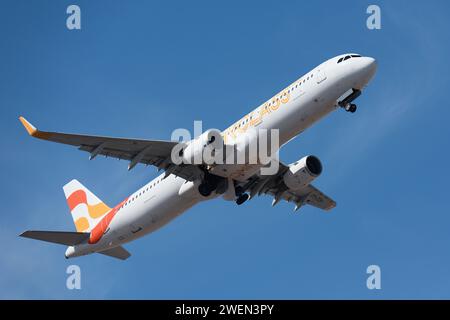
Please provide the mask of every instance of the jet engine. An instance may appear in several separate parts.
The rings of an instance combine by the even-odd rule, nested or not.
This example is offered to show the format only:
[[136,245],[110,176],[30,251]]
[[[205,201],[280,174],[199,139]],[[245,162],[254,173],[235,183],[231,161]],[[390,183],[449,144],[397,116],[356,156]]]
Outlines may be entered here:
[[199,164],[214,164],[214,155],[216,154],[216,150],[221,150],[223,145],[223,140],[220,131],[212,129],[205,132],[197,138],[190,141],[187,144],[179,153],[182,159],[182,163]]
[[305,187],[321,174],[322,170],[322,165],[319,159],[313,155],[309,155],[304,157],[298,161],[293,163],[289,165],[288,171],[284,174],[283,179],[284,182],[289,189],[296,190],[301,189]]

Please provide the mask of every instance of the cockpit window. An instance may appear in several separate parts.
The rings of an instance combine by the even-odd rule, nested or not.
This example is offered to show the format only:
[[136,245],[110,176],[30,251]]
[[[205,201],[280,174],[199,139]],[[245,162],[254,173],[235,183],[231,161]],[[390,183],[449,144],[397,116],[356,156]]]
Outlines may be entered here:
[[351,54],[353,55],[348,55],[344,57],[341,57],[337,62],[338,64],[351,58],[358,58],[362,56],[358,54]]

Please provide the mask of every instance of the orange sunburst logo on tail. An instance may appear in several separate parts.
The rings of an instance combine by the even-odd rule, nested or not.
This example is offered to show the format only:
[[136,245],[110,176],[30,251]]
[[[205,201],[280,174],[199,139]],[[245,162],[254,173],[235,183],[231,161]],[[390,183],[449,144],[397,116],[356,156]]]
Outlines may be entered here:
[[73,218],[76,229],[79,232],[89,232],[97,225],[101,218],[111,211],[111,208],[103,202],[79,182],[76,180],[72,180],[63,187],[67,202]]
[[89,216],[94,219],[96,219],[102,216],[106,213],[112,209],[102,202],[92,205],[88,203],[86,194],[84,190],[77,190],[71,194],[67,200],[68,205],[71,211],[76,207],[81,204],[86,204],[86,205],[88,209]]

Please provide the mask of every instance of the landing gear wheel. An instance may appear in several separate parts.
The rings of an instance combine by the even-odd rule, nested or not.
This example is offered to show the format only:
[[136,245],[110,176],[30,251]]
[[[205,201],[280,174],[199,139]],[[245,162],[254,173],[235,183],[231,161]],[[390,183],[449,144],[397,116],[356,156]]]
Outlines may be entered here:
[[353,88],[352,89],[352,93],[346,97],[342,100],[337,102],[338,106],[339,106],[345,109],[346,111],[354,113],[355,112],[357,108],[355,104],[352,103],[354,100],[358,98],[361,94],[361,90],[360,90]]
[[357,106],[356,105],[352,103],[349,103],[345,105],[344,108],[347,112],[349,112],[353,113],[357,110]]
[[241,205],[249,199],[249,195],[246,193],[244,193],[240,195],[236,201],[237,206],[238,205]]
[[212,193],[212,192],[217,191],[217,189],[220,183],[223,182],[223,178],[212,174],[209,174],[206,170],[204,178],[201,182],[202,183],[198,186],[198,190],[201,195],[205,197],[209,197]]
[[212,190],[208,184],[207,183],[203,183],[199,185],[198,190],[201,195],[205,197],[211,196]]
[[236,188],[235,186],[235,193],[237,197],[241,196],[242,195],[244,191],[242,187],[241,186],[237,186]]

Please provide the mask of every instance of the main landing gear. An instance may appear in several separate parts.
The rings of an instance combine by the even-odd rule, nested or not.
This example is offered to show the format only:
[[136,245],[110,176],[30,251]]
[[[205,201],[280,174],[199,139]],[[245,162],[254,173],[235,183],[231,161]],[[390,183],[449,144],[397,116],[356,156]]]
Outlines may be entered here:
[[199,185],[198,190],[201,195],[205,197],[209,197],[214,190],[214,185],[213,185],[207,182],[204,182]]
[[242,194],[237,198],[236,203],[237,205],[241,205],[248,200],[250,196],[248,195],[250,194],[244,193]]
[[202,183],[198,186],[198,190],[201,195],[205,197],[209,197],[212,193],[213,192],[217,190],[223,178],[217,176],[212,174],[206,173]]
[[354,113],[357,109],[357,108],[356,104],[352,103],[353,101],[361,95],[361,91],[356,89],[352,89],[352,92],[345,98],[341,101],[338,102],[338,105],[344,109],[348,112]]
[[[217,176],[213,174],[205,173],[204,179],[198,187],[198,192],[204,197],[209,197],[214,191],[218,194],[224,194],[228,185],[223,183],[224,181],[222,177]],[[246,192],[242,186],[238,186],[233,188],[234,194],[233,198],[233,192],[230,201],[234,198],[237,205],[241,205],[247,201],[251,196]],[[225,189],[223,188],[225,185]]]
[[239,186],[235,188],[236,196],[237,196],[236,203],[237,205],[241,205],[247,201],[250,197],[248,193],[244,193],[242,187],[239,187]]

